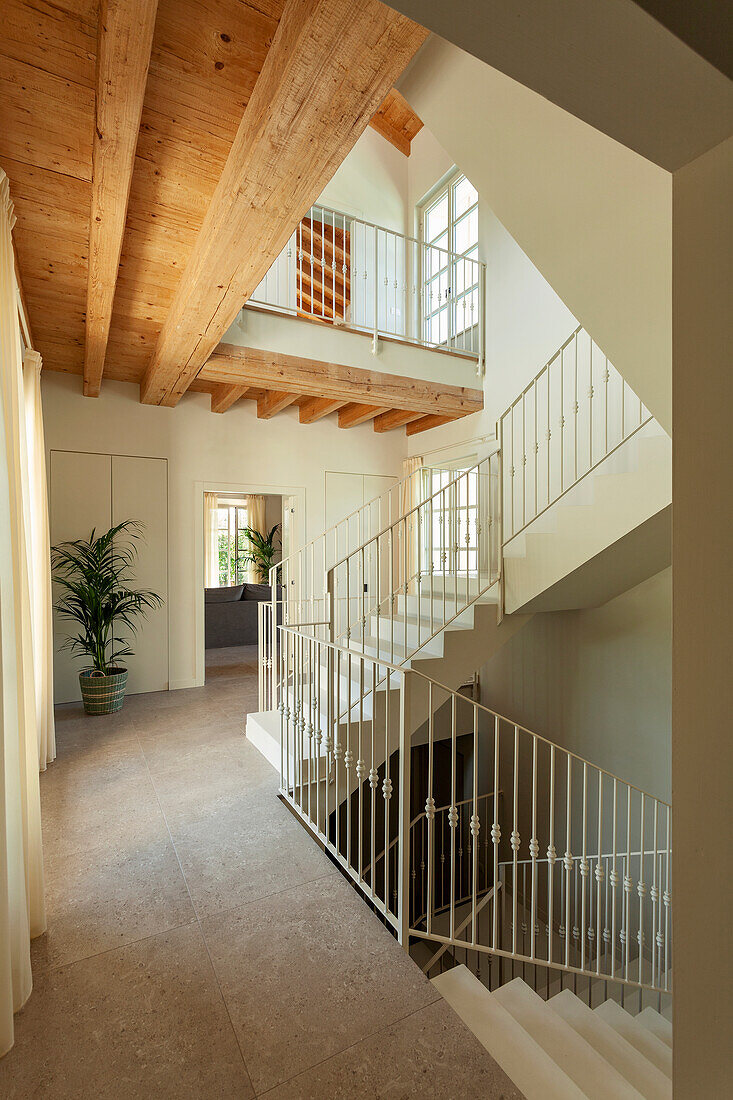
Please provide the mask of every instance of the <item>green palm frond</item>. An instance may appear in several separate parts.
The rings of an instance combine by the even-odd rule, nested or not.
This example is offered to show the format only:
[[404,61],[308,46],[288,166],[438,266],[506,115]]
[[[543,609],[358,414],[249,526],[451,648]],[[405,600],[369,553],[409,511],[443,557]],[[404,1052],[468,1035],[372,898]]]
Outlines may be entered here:
[[132,651],[120,635],[128,632],[134,634],[146,613],[162,604],[161,596],[150,590],[129,588],[129,582],[137,559],[138,544],[145,526],[137,521],[126,520],[98,537],[94,528],[88,539],[67,541],[51,548],[53,579],[60,591],[55,606],[56,613],[81,627],[79,633],[68,635],[63,646],[74,655],[92,658],[90,668],[106,673],[119,657],[132,655]]
[[275,544],[275,538],[279,539],[280,525],[276,523],[266,536],[250,527],[243,528],[243,533],[249,541],[250,549],[244,556],[245,563],[253,565],[257,572],[260,583],[267,583],[277,548]]

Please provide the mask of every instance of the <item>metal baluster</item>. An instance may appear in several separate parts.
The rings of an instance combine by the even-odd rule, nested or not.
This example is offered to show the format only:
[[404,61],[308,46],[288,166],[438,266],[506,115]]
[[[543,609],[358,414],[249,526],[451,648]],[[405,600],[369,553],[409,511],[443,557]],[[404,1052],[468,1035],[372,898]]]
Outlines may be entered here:
[[491,831],[491,836],[493,844],[493,879],[494,895],[492,907],[492,946],[495,951],[498,945],[498,862],[498,853],[501,834],[498,818],[499,760],[499,717],[495,715],[494,720],[494,787],[493,810],[493,821]]
[[518,852],[520,845],[520,836],[518,830],[518,783],[519,761],[519,739],[518,728],[515,724],[514,729],[513,795],[513,827],[510,840],[512,852],[513,884],[512,910],[513,914],[512,925],[512,953],[516,955],[517,949],[516,931],[517,921],[517,868]]

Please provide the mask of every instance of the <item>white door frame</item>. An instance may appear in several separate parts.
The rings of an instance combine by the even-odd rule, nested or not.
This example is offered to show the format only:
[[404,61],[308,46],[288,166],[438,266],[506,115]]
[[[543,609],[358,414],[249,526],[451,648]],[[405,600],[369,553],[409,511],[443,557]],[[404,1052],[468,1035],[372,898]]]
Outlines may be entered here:
[[194,684],[184,683],[170,683],[171,689],[193,686],[200,687],[205,685],[205,664],[204,597],[205,580],[204,543],[204,493],[210,492],[225,494],[256,494],[288,496],[296,497],[297,502],[295,546],[291,547],[291,553],[302,545],[304,540],[306,495],[305,487],[299,486],[248,482],[196,481],[194,485],[194,579],[195,598],[194,609],[195,678]]

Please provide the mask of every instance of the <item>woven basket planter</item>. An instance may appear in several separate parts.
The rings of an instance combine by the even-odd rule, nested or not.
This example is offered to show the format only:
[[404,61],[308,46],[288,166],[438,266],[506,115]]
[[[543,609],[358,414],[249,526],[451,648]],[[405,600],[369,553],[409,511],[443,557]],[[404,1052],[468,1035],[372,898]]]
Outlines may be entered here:
[[121,710],[124,698],[128,673],[127,669],[118,669],[107,675],[97,671],[79,673],[80,686],[85,713],[89,715],[100,715],[112,713]]

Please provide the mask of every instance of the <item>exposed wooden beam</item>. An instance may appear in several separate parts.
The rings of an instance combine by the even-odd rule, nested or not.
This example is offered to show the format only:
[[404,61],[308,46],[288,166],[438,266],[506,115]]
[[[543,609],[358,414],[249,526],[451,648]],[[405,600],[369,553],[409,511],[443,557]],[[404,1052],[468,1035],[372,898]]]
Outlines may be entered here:
[[231,385],[217,384],[212,387],[211,398],[211,411],[215,413],[224,413],[230,408],[246,394],[249,388],[247,385]]
[[438,427],[457,419],[456,417],[431,414],[423,416],[419,419],[407,424],[406,431],[407,436],[411,436],[432,428]]
[[483,409],[483,391],[352,367],[236,345],[220,344],[199,375],[201,381],[255,386],[284,392],[376,406],[382,411],[391,409],[412,410],[419,413],[461,416]]
[[302,424],[308,424],[313,423],[326,416],[336,411],[347,402],[337,399],[310,397],[299,406],[299,422]]
[[422,414],[413,410],[393,409],[379,415],[374,421],[374,431],[380,433],[390,431],[403,426],[421,417]]
[[384,411],[383,406],[374,406],[362,404],[349,404],[342,408],[338,414],[338,427],[344,429],[353,427],[373,419]]
[[99,395],[111,322],[113,304],[151,50],[158,0],[100,0],[97,60],[96,115],[93,151],[92,189],[83,381],[83,394],[94,397]]
[[269,419],[287,407],[294,403],[299,394],[294,393],[275,391],[267,391],[257,402],[257,415],[259,419]]
[[174,406],[287,242],[302,215],[317,198],[369,122],[384,96],[426,37],[427,31],[376,0],[288,0],[192,251],[179,282],[141,386],[141,401]]
[[377,111],[370,121],[370,125],[405,156],[409,157],[411,150],[411,142],[423,126],[422,120],[418,117],[409,104],[397,89],[393,88],[387,95]]

